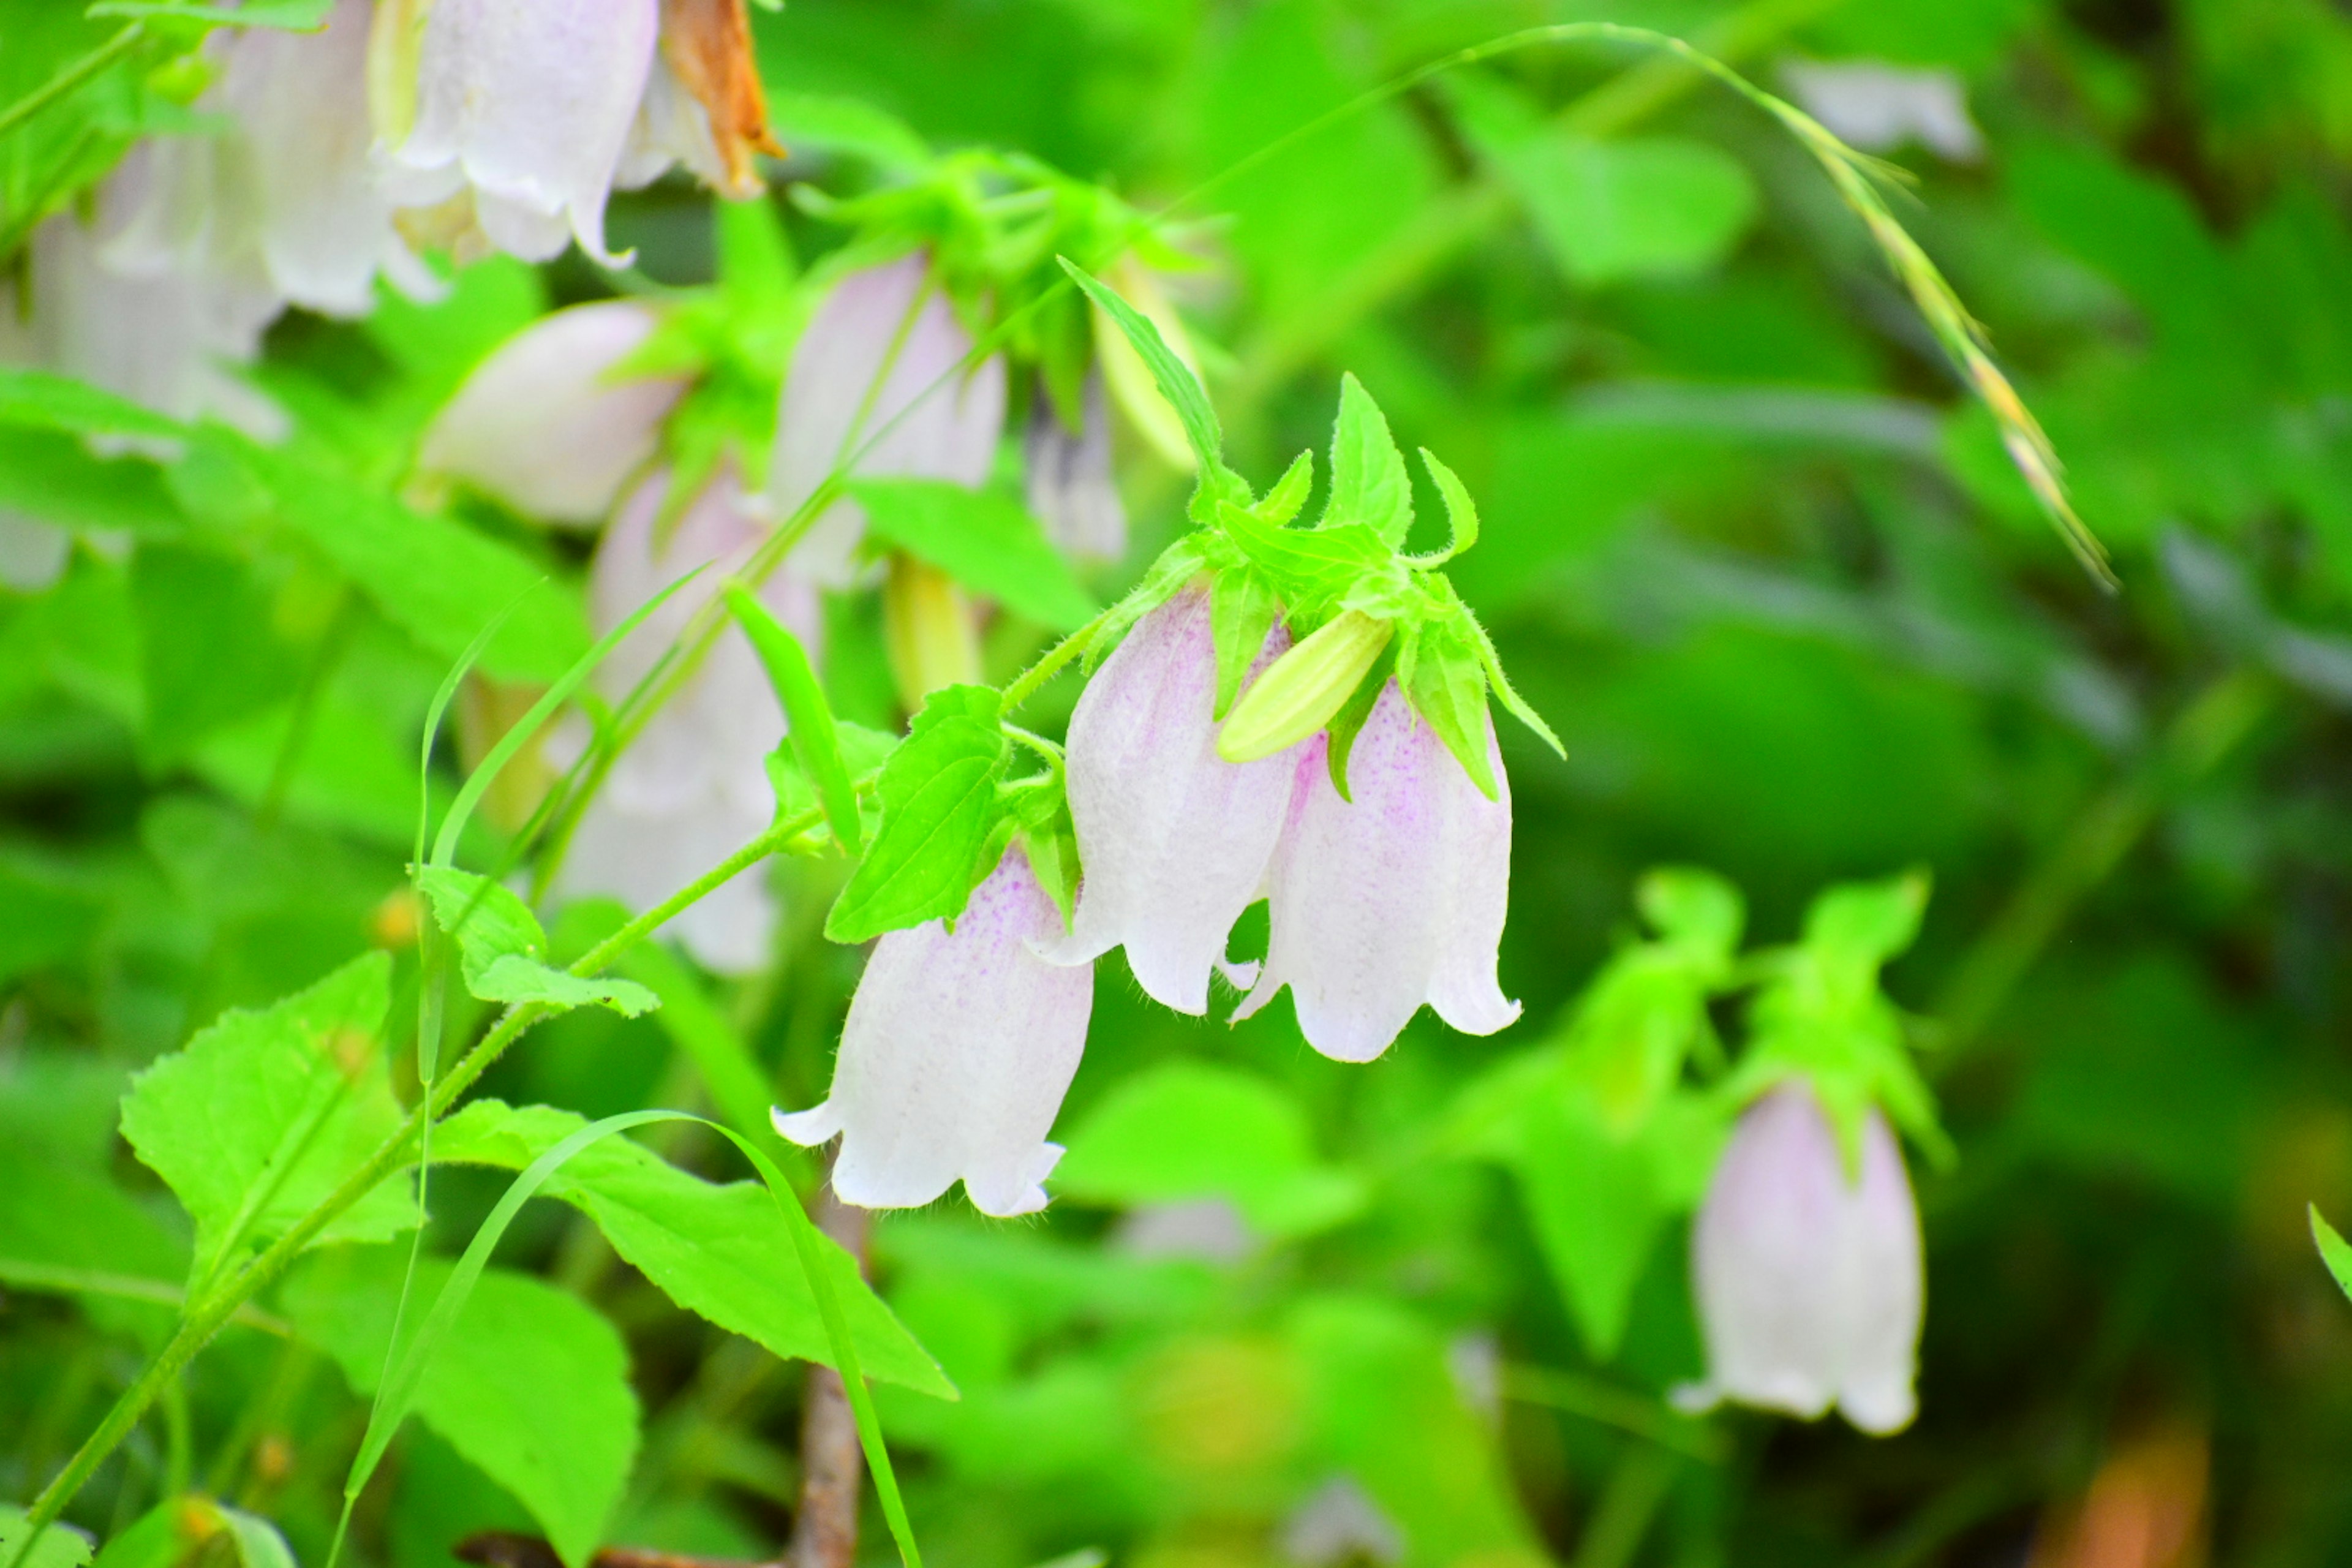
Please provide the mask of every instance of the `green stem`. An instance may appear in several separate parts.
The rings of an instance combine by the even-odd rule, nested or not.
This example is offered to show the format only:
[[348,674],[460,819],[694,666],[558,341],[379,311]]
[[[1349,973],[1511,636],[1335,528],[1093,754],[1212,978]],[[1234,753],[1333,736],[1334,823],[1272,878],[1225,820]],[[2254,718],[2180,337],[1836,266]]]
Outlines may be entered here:
[[[401,1128],[357,1170],[235,1277],[191,1310],[168,1344],[123,1394],[63,1469],[34,1501],[23,1543],[6,1568],[22,1568],[36,1542],[163,1391],[224,1325],[340,1217],[398,1169],[427,1122],[442,1116],[520,1036],[550,1012],[536,1003],[510,1007],[488,1034],[438,1081]],[[572,974],[594,975],[693,902],[821,822],[821,813],[813,809],[779,822],[678,892],[627,923],[570,966]]]
[[143,25],[135,19],[94,50],[65,68],[42,86],[0,112],[0,137],[11,133],[49,106],[89,81],[128,54],[143,37]]
[[1107,623],[1111,612],[1104,611],[1048,650],[1004,688],[1002,710],[1005,715],[1014,711],[1064,668],[1085,652]]

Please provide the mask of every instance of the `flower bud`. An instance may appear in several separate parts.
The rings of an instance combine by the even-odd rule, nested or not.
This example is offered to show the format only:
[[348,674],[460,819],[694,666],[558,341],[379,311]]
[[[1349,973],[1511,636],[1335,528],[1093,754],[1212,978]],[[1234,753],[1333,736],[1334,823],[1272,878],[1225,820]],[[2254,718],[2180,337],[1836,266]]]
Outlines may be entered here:
[[1282,656],[1236,703],[1219,736],[1217,753],[1226,762],[1239,763],[1257,761],[1300,742],[1322,729],[1348,700],[1391,638],[1393,624],[1351,609],[1341,614]]

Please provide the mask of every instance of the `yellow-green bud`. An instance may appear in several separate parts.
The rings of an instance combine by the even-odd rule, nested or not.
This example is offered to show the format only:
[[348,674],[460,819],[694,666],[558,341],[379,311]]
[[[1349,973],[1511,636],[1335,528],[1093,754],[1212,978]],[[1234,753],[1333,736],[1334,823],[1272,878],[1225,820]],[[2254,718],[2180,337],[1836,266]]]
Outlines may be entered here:
[[1219,735],[1218,754],[1228,763],[1244,763],[1272,755],[1316,733],[1341,709],[1389,642],[1393,624],[1351,609],[1343,613],[1276,660],[1237,702]]

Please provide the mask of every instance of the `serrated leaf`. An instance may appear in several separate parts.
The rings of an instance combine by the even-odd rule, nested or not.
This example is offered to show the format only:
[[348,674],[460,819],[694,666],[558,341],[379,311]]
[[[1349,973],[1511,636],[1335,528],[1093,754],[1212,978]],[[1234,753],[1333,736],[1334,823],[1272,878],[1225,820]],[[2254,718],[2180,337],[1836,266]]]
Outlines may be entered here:
[[543,962],[548,952],[548,942],[540,921],[511,889],[492,879],[450,867],[429,866],[417,872],[420,889],[426,896],[440,929],[458,942],[463,982],[474,994],[482,995],[477,985],[493,964],[513,955]]
[[[198,1275],[208,1274],[232,1245],[240,1248],[279,1237],[360,1167],[404,1123],[403,1112],[391,1089],[379,1036],[389,1001],[390,958],[379,951],[354,961],[305,990],[260,1011],[233,1010],[136,1078],[123,1105],[122,1132],[141,1160],[164,1180],[196,1222]],[[319,1240],[383,1240],[416,1223],[416,1205],[405,1177],[396,1177],[377,1187],[328,1226]]]
[[[440,1436],[526,1507],[565,1563],[580,1568],[599,1546],[606,1520],[623,1492],[638,1444],[638,1406],[628,1381],[628,1355],[618,1331],[584,1301],[532,1276],[491,1268],[482,1272],[418,1377],[414,1409]],[[279,1305],[300,1338],[330,1354],[357,1394],[375,1395],[385,1371],[407,1258],[399,1248],[315,1257],[281,1289]],[[455,1269],[446,1259],[425,1258],[418,1262],[414,1285],[420,1300],[432,1300],[447,1286]]]
[[995,789],[1009,763],[1009,745],[999,721],[1001,696],[991,688],[950,686],[932,692],[877,782],[884,815],[874,842],[828,914],[824,934],[835,942],[862,942],[884,932],[960,913],[984,868],[978,862],[996,821]]
[[1396,668],[1398,683],[1410,705],[1458,760],[1478,790],[1491,800],[1500,798],[1491,757],[1492,734],[1486,702],[1488,681],[1480,649],[1465,616],[1457,615],[1423,621],[1399,647]]
[[1395,554],[1375,531],[1364,524],[1349,522],[1312,530],[1285,528],[1269,523],[1243,508],[1222,502],[1217,510],[1217,525],[1244,557],[1264,573],[1294,616],[1317,612],[1335,602],[1366,576],[1394,572]]
[[1277,527],[1286,526],[1293,521],[1303,508],[1311,489],[1313,479],[1313,455],[1310,449],[1299,453],[1275,485],[1251,509],[1258,517]]
[[1245,564],[1217,574],[1212,590],[1211,624],[1217,669],[1217,687],[1213,718],[1221,721],[1227,716],[1253,664],[1256,661],[1281,611],[1278,598],[1264,576]]
[[1439,565],[1473,547],[1479,535],[1479,520],[1474,500],[1458,476],[1424,447],[1419,452],[1425,468],[1438,489],[1446,510],[1450,527],[1449,543],[1443,552],[1424,561],[1416,559],[1416,564],[1430,566]]
[[937,567],[967,587],[1052,630],[1068,633],[1086,624],[1101,607],[1078,582],[1065,556],[1052,545],[1042,527],[1017,500],[998,493],[933,479],[857,479],[847,484],[848,492],[866,509],[870,534]]
[[[775,1204],[757,1183],[714,1184],[677,1168],[637,1142],[611,1138],[578,1154],[549,1179],[544,1194],[572,1204],[597,1223],[617,1252],[679,1305],[783,1357],[834,1363],[822,1319]],[[442,1124],[436,1133],[436,1161],[520,1170],[587,1125],[578,1115],[547,1107],[511,1108],[494,1100],[479,1100]],[[828,1241],[828,1264],[845,1308],[858,1357],[867,1374],[940,1397],[954,1398],[954,1386],[859,1276],[853,1259]]]
[[648,988],[629,980],[603,976],[579,976],[519,954],[510,954],[493,960],[472,992],[482,999],[509,1004],[535,1003],[561,1010],[584,1005],[602,1005],[626,1017],[636,1017],[659,1006],[659,1000]]
[[1204,485],[1223,468],[1221,429],[1216,415],[1199,382],[1166,343],[1156,326],[1118,294],[1066,258],[1056,258],[1063,269],[1111,321],[1142,358],[1162,396],[1175,409],[1200,465]]
[[1369,528],[1391,549],[1402,547],[1412,521],[1412,487],[1402,456],[1377,404],[1351,373],[1342,375],[1339,406],[1332,443],[1332,485],[1322,525],[1360,523]]
[[731,581],[723,587],[727,604],[764,666],[786,718],[787,743],[814,786],[829,827],[845,852],[855,857],[863,849],[862,826],[854,781],[844,756],[839,727],[812,664],[798,638],[772,615],[749,590]]

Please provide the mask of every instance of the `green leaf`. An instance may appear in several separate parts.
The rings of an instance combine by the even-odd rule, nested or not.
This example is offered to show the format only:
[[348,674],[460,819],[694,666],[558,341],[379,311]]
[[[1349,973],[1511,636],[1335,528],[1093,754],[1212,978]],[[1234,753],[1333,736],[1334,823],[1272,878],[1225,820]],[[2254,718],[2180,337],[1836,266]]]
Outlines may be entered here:
[[185,436],[187,427],[142,405],[72,377],[20,366],[0,367],[0,424],[45,429],[70,434],[143,437],[168,440]]
[[1009,745],[999,721],[1000,695],[989,688],[950,685],[931,693],[914,720],[908,738],[892,753],[877,782],[884,816],[875,841],[828,914],[824,934],[835,942],[859,942],[895,930],[960,913],[984,868],[979,863],[995,822],[995,789],[1010,763]]
[[1260,1234],[1275,1237],[1299,1237],[1340,1223],[1361,1210],[1369,1195],[1360,1177],[1318,1162],[1305,1113],[1280,1088],[1254,1075],[1206,1063],[1180,1061],[1133,1075],[1121,1081],[1079,1124],[1051,1179],[1057,1193],[1081,1201],[1131,1205],[1214,1196],[1229,1198]]
[[2348,1298],[2352,1298],[2352,1247],[2321,1215],[2315,1204],[2306,1206],[2313,1237],[2320,1255],[2334,1279]]
[[1286,526],[1297,517],[1308,497],[1313,483],[1313,455],[1311,450],[1302,450],[1275,485],[1251,509],[1259,518],[1277,527]]
[[1363,523],[1350,522],[1307,530],[1275,526],[1243,508],[1222,502],[1217,509],[1217,525],[1250,562],[1265,573],[1293,616],[1315,614],[1336,602],[1368,575],[1394,574],[1395,554],[1379,534]]
[[[638,1405],[629,1384],[627,1352],[618,1332],[598,1311],[567,1292],[529,1275],[490,1268],[482,1271],[422,1368],[415,1391],[415,1411],[451,1447],[524,1504],[565,1563],[580,1568],[601,1542],[605,1523],[623,1492],[638,1444]],[[377,1395],[383,1381],[407,1257],[403,1249],[373,1249],[315,1256],[281,1288],[278,1305],[301,1338],[327,1352],[362,1396]],[[450,1260],[428,1258],[417,1261],[415,1283],[425,1300],[440,1298],[457,1272]]]
[[1449,545],[1441,552],[1425,560],[1416,559],[1416,565],[1437,566],[1472,548],[1479,536],[1479,521],[1475,502],[1459,477],[1425,447],[1419,449],[1423,465],[1439,490],[1450,525]]
[[1057,257],[1060,267],[1119,330],[1149,369],[1160,394],[1176,412],[1201,468],[1199,495],[1210,500],[1247,501],[1247,486],[1224,465],[1222,449],[1222,431],[1216,415],[1198,380],[1168,346],[1154,322],[1104,284],[1064,257]]
[[77,1168],[35,1148],[0,1144],[0,1283],[29,1290],[177,1302],[189,1268],[187,1248],[149,1211],[100,1173]]
[[786,718],[788,742],[803,771],[814,784],[830,829],[845,851],[853,857],[862,853],[862,826],[854,782],[844,758],[837,721],[801,641],[741,585],[730,581],[723,589],[728,605],[764,666]]
[[441,514],[412,511],[378,487],[294,458],[247,446],[240,454],[265,483],[285,524],[319,550],[392,621],[428,651],[447,659],[461,656],[481,627],[509,605],[520,602],[481,656],[483,670],[504,680],[547,681],[562,674],[591,640],[579,598],[566,592],[522,595],[545,572],[518,551]]
[[1414,710],[1447,747],[1482,794],[1491,800],[1500,798],[1490,750],[1492,731],[1487,713],[1487,678],[1478,645],[1465,615],[1456,614],[1407,626],[1397,649],[1396,674],[1400,688]]
[[573,975],[547,963],[548,945],[541,925],[518,895],[503,885],[452,867],[422,868],[417,876],[441,929],[453,936],[459,945],[461,975],[468,992],[478,998],[509,1004],[538,1003],[561,1010],[589,1005],[604,1005],[632,1018],[658,1006],[658,998],[644,986],[628,980]]
[[1539,237],[1568,277],[1591,287],[1633,278],[1683,277],[1705,271],[1723,258],[1749,224],[1759,205],[1754,182],[1739,162],[1708,143],[1679,137],[1644,137],[1599,141],[1549,128],[1522,142],[1494,149],[1507,180],[1523,202]]
[[[1566,756],[1565,747],[1543,718],[1517,692],[1507,678],[1498,655],[1484,627],[1471,616],[1468,624],[1475,639],[1496,700],[1516,719],[1543,740],[1557,756]],[[1465,605],[1463,614],[1469,616]]]
[[1221,721],[1228,715],[1249,671],[1265,650],[1266,639],[1280,614],[1280,600],[1264,575],[1245,564],[1218,574],[1212,588],[1211,625],[1217,668],[1217,688],[1213,717]]
[[138,618],[142,673],[145,690],[144,750],[153,762],[179,761],[204,738],[278,703],[295,691],[302,672],[297,652],[273,630],[272,605],[246,562],[227,553],[166,543],[139,549],[131,564],[130,586]]
[[307,32],[322,30],[335,0],[250,0],[235,6],[208,6],[180,0],[97,0],[85,13],[93,17],[164,18],[180,19],[212,26],[264,27]]
[[1018,501],[999,493],[933,479],[856,479],[845,488],[866,510],[869,531],[877,540],[905,551],[942,570],[967,587],[1052,630],[1067,634],[1087,623],[1101,607],[1078,582],[1065,557],[1050,542],[1040,525]]
[[1412,488],[1403,458],[1377,404],[1352,374],[1342,374],[1339,407],[1332,440],[1332,486],[1324,515],[1324,524],[1363,523],[1392,549],[1402,545],[1413,520]]
[[[835,1363],[820,1313],[775,1205],[757,1183],[714,1185],[670,1164],[640,1144],[613,1138],[583,1151],[548,1179],[545,1194],[573,1205],[595,1221],[617,1252],[680,1306],[783,1357]],[[495,1100],[480,1100],[442,1123],[436,1134],[436,1161],[521,1170],[587,1125],[579,1115],[546,1107],[510,1108]],[[954,1398],[954,1386],[857,1274],[855,1261],[828,1242],[826,1257],[864,1368],[870,1375],[940,1397]]]
[[646,942],[627,952],[618,964],[629,978],[645,985],[660,1002],[656,1019],[667,1036],[694,1065],[713,1104],[738,1131],[759,1135],[769,1128],[769,1113],[773,1099],[766,1072],[742,1037],[685,963],[662,943]]
[[30,519],[69,529],[110,529],[148,535],[166,535],[184,530],[187,520],[162,470],[152,462],[138,455],[106,458],[91,452],[78,437],[48,429],[0,427],[0,506]]
[[1930,879],[1926,870],[1916,870],[1884,881],[1841,885],[1819,895],[1806,912],[1803,944],[1840,973],[1874,977],[1879,965],[1907,949],[1916,937],[1929,894]]
[[62,1524],[48,1525],[26,1556],[17,1557],[25,1546],[29,1516],[26,1510],[10,1504],[0,1504],[0,1563],[16,1563],[17,1568],[83,1568],[91,1562],[92,1544],[89,1536],[79,1529]]
[[[379,1036],[389,1000],[390,958],[379,951],[354,961],[305,990],[260,1011],[233,1010],[136,1078],[122,1107],[122,1132],[136,1154],[171,1187],[196,1223],[199,1279],[212,1272],[233,1250],[279,1237],[362,1164],[404,1121],[389,1083]],[[404,1176],[382,1184],[328,1226],[319,1240],[383,1240],[417,1222],[416,1205]]]

